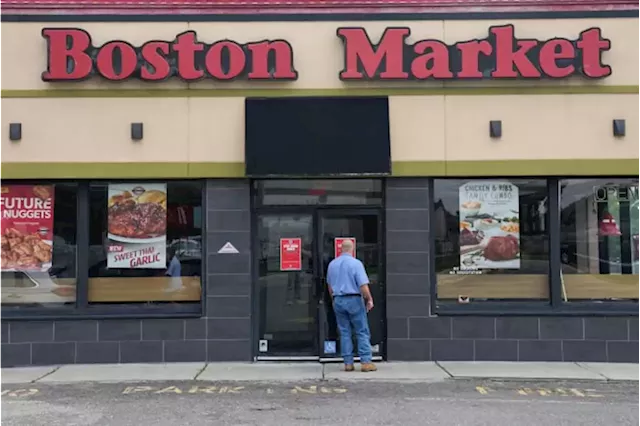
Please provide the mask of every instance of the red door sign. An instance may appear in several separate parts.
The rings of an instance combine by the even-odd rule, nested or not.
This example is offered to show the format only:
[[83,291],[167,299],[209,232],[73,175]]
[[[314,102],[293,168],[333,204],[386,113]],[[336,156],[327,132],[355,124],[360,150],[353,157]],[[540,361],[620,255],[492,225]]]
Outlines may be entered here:
[[347,240],[351,240],[351,241],[353,245],[353,255],[355,258],[356,254],[356,239],[353,237],[338,237],[334,239],[334,257],[338,257],[341,253],[341,250],[343,241]]
[[284,238],[280,240],[280,271],[300,271],[302,266],[301,255],[301,238]]

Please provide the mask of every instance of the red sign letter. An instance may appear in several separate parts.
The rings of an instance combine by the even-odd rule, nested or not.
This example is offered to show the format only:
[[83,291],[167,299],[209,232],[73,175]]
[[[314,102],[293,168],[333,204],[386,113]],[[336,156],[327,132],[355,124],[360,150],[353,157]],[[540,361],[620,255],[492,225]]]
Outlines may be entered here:
[[[297,79],[298,75],[293,66],[293,51],[291,46],[288,42],[281,40],[265,41],[250,43],[246,46],[252,53],[252,64],[250,72],[248,74],[248,79],[270,79],[293,80]],[[270,70],[268,58],[271,51],[274,51],[275,63],[275,70]]]
[[[105,78],[112,81],[119,81],[129,78],[135,72],[137,65],[137,55],[134,47],[127,43],[120,41],[112,41],[103,45],[99,50],[96,59],[96,67],[98,72]],[[116,72],[114,64],[114,55],[117,50],[120,57],[120,70]]]
[[600,78],[609,76],[612,72],[611,67],[602,64],[602,51],[608,51],[611,45],[610,40],[601,38],[601,30],[598,28],[592,28],[581,32],[577,45],[582,52],[582,71],[585,76],[592,78]]
[[196,42],[196,34],[192,31],[188,31],[178,35],[174,44],[173,43],[173,48],[178,54],[178,58],[177,62],[179,76],[185,81],[196,80],[203,77],[204,71],[195,68],[195,52],[204,50],[204,44]]
[[414,77],[418,79],[426,79],[430,78],[441,79],[448,79],[453,78],[453,74],[450,69],[449,60],[449,53],[447,45],[441,41],[433,40],[425,40],[419,42],[414,45],[414,52],[420,56],[416,57],[411,64],[411,72]]
[[[169,54],[169,43],[161,41],[152,41],[144,44],[141,49],[142,57],[146,63],[141,66],[140,75],[142,80],[157,81],[168,78],[171,72],[169,64],[165,56]],[[153,70],[148,69],[147,64],[151,66]]]
[[[206,55],[205,60],[205,65],[209,74],[213,77],[220,80],[230,80],[238,76],[243,72],[246,62],[245,53],[241,46],[234,42],[230,41],[221,41],[212,45]],[[222,53],[225,48],[227,50],[229,59],[229,69],[225,71],[222,67]]]
[[[491,27],[490,32],[494,34],[496,39],[495,46],[496,65],[495,69],[492,73],[492,77],[497,78],[514,78],[518,77],[531,78],[538,78],[541,76],[539,72],[526,55],[528,51],[537,46],[538,41],[534,40],[515,40],[514,35],[514,28],[512,24],[498,27]],[[514,41],[517,48],[514,52]]]
[[[88,77],[92,71],[92,60],[87,51],[91,46],[91,39],[88,33],[81,29],[53,28],[46,28],[42,30],[42,35],[47,41],[47,60],[48,62],[47,71],[43,72],[42,77],[43,81],[67,81],[80,80]],[[70,71],[68,71],[68,61],[71,60],[73,64]]]
[[339,28],[336,33],[343,40],[345,53],[345,68],[340,74],[341,80],[359,80],[364,78],[360,68],[364,70],[367,80],[375,77],[384,60],[384,71],[379,73],[379,78],[383,80],[392,79],[407,79],[409,74],[403,71],[403,55],[404,41],[410,34],[410,30],[406,28],[387,28],[383,34],[378,45],[372,45],[364,28]]
[[493,49],[490,43],[485,40],[474,40],[470,41],[456,43],[455,47],[461,52],[461,68],[456,77],[460,79],[473,78],[482,78],[483,74],[481,70],[479,70],[479,55],[483,54],[487,56],[491,54]]
[[544,43],[540,49],[539,58],[540,67],[545,75],[552,78],[563,78],[572,75],[575,71],[575,67],[572,63],[564,67],[559,67],[556,60],[563,59],[569,59],[573,60],[575,57],[575,49],[571,41],[564,39],[553,39]]

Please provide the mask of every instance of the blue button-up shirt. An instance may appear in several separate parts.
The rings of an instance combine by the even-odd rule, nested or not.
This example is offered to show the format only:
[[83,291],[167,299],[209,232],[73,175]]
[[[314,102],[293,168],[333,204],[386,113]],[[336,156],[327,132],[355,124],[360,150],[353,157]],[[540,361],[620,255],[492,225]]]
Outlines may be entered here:
[[360,294],[360,286],[370,283],[362,262],[351,255],[347,253],[342,253],[341,255],[330,262],[328,267],[327,276],[327,282],[331,287],[334,296],[353,294]]

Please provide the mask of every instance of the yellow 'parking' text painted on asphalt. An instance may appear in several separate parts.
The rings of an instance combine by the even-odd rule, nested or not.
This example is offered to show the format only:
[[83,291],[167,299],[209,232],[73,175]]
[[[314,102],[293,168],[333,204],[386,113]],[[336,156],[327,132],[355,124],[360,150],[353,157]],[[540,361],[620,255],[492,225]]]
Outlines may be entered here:
[[223,387],[225,386],[221,387],[220,388],[218,393],[228,393],[235,394],[239,393],[245,388],[241,386],[239,387]]
[[596,390],[592,389],[561,388],[521,388],[516,390],[516,393],[523,396],[531,396],[533,395],[546,396],[578,397],[582,398],[586,397],[595,398],[603,397],[603,395],[596,393]]
[[291,393],[296,394],[316,394],[320,393],[325,394],[342,394],[347,392],[347,389],[343,388],[339,388],[325,387],[323,386],[319,387],[314,385],[306,387],[296,386],[291,389]]
[[40,391],[37,389],[32,388],[30,389],[25,389],[7,390],[3,390],[0,395],[2,396],[13,397],[22,398],[32,396],[38,393]]
[[215,394],[215,395],[228,394],[241,394],[247,392],[263,392],[270,395],[286,393],[305,395],[335,395],[347,393],[348,389],[342,387],[322,386],[313,385],[309,386],[301,386],[273,388],[257,387],[253,387],[222,385],[190,385],[185,387],[171,386],[163,386],[131,385],[126,387],[122,390],[122,394],[138,394],[142,393],[151,394],[174,395]]
[[193,394],[201,393],[212,394],[218,393],[218,389],[217,386],[194,386],[189,389],[188,393]]
[[147,392],[152,390],[155,388],[148,386],[129,386],[131,387],[126,387],[122,393],[123,394],[128,394],[142,392]]
[[485,386],[476,386],[476,391],[481,394],[484,395],[488,394],[491,390],[491,389]]
[[156,391],[154,393],[158,394],[167,393],[171,393],[182,394],[182,390],[174,386],[170,386]]
[[182,393],[195,394],[201,393],[208,394],[240,394],[245,388],[242,386],[192,386],[184,390],[176,386],[170,386],[161,388],[149,386],[129,386],[123,390],[122,394],[144,393],[165,394],[184,394]]

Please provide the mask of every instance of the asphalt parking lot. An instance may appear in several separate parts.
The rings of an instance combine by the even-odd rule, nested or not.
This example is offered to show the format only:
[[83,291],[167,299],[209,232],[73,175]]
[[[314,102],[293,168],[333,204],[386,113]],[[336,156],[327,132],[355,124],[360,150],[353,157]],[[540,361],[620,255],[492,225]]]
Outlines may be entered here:
[[563,425],[638,425],[638,382],[452,380],[433,383],[408,383],[319,381],[292,383],[246,382],[198,382],[190,381],[104,384],[96,383],[81,383],[72,385],[35,383],[2,386],[2,424],[7,426],[136,425],[220,425],[225,426],[340,425],[463,425],[522,426],[546,424]]

